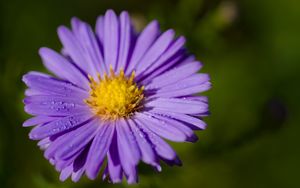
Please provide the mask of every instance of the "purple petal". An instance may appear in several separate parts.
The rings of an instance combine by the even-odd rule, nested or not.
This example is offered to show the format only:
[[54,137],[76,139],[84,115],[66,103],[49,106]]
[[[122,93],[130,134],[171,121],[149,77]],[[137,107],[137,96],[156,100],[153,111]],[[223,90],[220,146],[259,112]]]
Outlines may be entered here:
[[73,171],[73,169],[72,165],[69,165],[69,166],[65,168],[61,171],[60,178],[59,177],[60,181],[64,181],[69,177],[70,177]]
[[31,89],[38,93],[46,95],[56,95],[68,97],[74,97],[82,99],[86,98],[90,95],[87,91],[77,87],[71,83],[70,82],[62,81],[48,75],[36,72],[30,72],[25,75],[24,75],[22,79],[27,86]]
[[104,18],[103,16],[99,16],[97,19],[96,24],[96,32],[97,38],[98,38],[100,43],[101,43],[102,46],[104,42]]
[[171,44],[170,45],[166,51],[154,62],[148,67],[150,68],[144,68],[143,74],[144,76],[149,74],[153,71],[157,69],[162,66],[165,66],[169,60],[179,52],[182,48],[185,43],[185,39],[184,37],[180,37]]
[[32,130],[29,135],[31,139],[36,140],[42,139],[59,133],[73,128],[81,125],[94,116],[93,114],[89,113],[84,113],[80,114],[76,114],[58,119],[47,124],[39,126],[37,126],[33,129]]
[[89,68],[89,72],[88,73],[95,79],[97,79],[97,75],[99,72],[102,76],[106,71],[106,67],[104,63],[103,57],[101,53],[100,47],[97,40],[95,35],[90,25],[84,22],[83,22],[76,18],[72,18],[72,23],[78,23],[72,25],[77,25],[77,27],[73,27],[74,29],[72,30],[76,30],[78,36],[78,40],[79,40],[81,45],[84,50],[84,56]]
[[[55,167],[57,171],[59,171],[64,170],[62,169],[69,167],[67,166],[72,165],[72,167],[74,166],[73,163],[80,154],[82,153],[83,149],[81,150],[71,157],[69,159],[65,160],[56,160]],[[49,150],[51,150],[50,148],[52,147],[49,147],[46,151],[44,154],[45,157],[48,158],[47,155],[47,153],[45,153]],[[72,170],[74,171],[73,167]],[[50,159],[52,159],[51,157]]]
[[119,28],[118,19],[114,11],[110,10],[108,10],[105,15],[104,20],[104,40],[103,44],[104,52],[104,62],[105,62],[107,66],[112,66],[115,71],[118,56],[119,40]]
[[153,109],[149,111],[149,112],[161,115],[162,116],[168,117],[191,125],[195,128],[193,129],[201,129],[201,130],[206,128],[206,123],[200,119],[195,117],[180,113],[169,112],[167,111],[162,111],[157,109]]
[[184,59],[186,55],[181,51],[177,53],[173,56],[173,57],[164,62],[163,66],[161,66],[154,70],[150,73],[146,75],[138,75],[140,76],[135,79],[143,85],[147,85],[151,80],[160,75],[166,71],[170,70],[173,66],[180,64],[183,59]]
[[100,129],[94,139],[87,157],[86,172],[87,176],[91,179],[95,179],[97,176],[102,165],[104,159],[107,154],[108,150],[110,146],[113,135],[115,128],[114,124],[105,124],[101,125],[98,126],[101,126]]
[[187,138],[185,134],[181,131],[175,127],[171,125],[169,125],[169,123],[160,119],[158,119],[153,115],[149,114],[137,113],[136,116],[139,120],[153,132],[158,135],[172,141],[178,142],[182,142],[187,140]]
[[129,119],[128,122],[134,134],[138,145],[141,152],[142,159],[145,163],[150,164],[154,166],[159,168],[159,164],[157,163],[157,159],[155,154],[152,148],[151,144],[147,139],[145,133],[144,133],[137,127],[135,122],[134,121]]
[[175,83],[162,87],[159,91],[161,91],[161,92],[173,90],[173,91],[187,88],[203,84],[209,81],[209,79],[210,79],[208,74],[203,74],[204,73],[200,74],[195,74],[186,78],[179,80]]
[[89,146],[88,145],[74,161],[73,164],[73,171],[72,176],[71,178],[73,182],[78,182],[79,180],[82,176],[85,170],[85,166],[87,161],[86,162],[87,158],[87,155],[89,150]]
[[183,134],[185,135],[185,140],[182,141],[196,142],[198,139],[198,137],[194,134],[193,130],[188,127],[190,126],[185,126],[187,125],[183,123],[171,118],[164,116],[159,115],[157,114],[145,112],[145,114],[149,116],[150,115],[154,120],[154,118],[158,120],[158,121],[162,123],[167,124],[167,126],[172,127],[168,129],[172,129],[172,128],[177,130]]
[[84,168],[81,169],[76,172],[74,172],[73,171],[72,176],[71,178],[73,182],[78,182],[82,176],[84,172]]
[[32,89],[26,89],[25,92],[25,96],[31,96],[38,95],[42,95],[45,94],[41,91],[39,91]]
[[39,51],[41,57],[42,57],[45,67],[59,77],[63,79],[65,79],[73,83],[78,86],[87,90],[89,89],[89,82],[87,78],[70,62],[62,56],[54,51],[48,48],[41,48]]
[[204,96],[185,96],[181,98],[194,101],[204,102],[202,103],[208,103],[208,97]]
[[56,159],[66,159],[72,156],[82,149],[83,148],[89,143],[91,139],[93,139],[96,134],[100,124],[98,119],[95,119],[90,122],[82,126],[75,130],[65,134],[56,140],[55,140],[53,144],[60,146],[56,148],[55,155],[54,155]]
[[122,181],[122,175],[123,177],[122,171],[123,173],[122,169],[119,155],[117,141],[117,136],[116,131],[115,131],[108,154],[107,158],[108,162],[107,161],[108,165],[107,167],[110,178],[110,180],[114,183],[118,183]]
[[41,139],[38,143],[38,147],[39,146],[41,150],[45,150],[49,147],[52,142],[49,138],[50,137],[46,138],[42,140]]
[[135,48],[134,48],[132,57],[128,66],[126,70],[126,75],[131,74],[131,73],[135,68],[138,62],[144,55],[147,51],[148,49],[153,43],[156,39],[159,34],[159,26],[157,21],[151,21],[153,22],[149,23],[139,36],[136,43]]
[[211,86],[210,82],[209,81],[209,76],[206,74],[196,74],[194,75],[179,81],[176,83],[163,87],[160,89],[158,89],[152,97],[160,97],[167,98],[176,97],[187,96],[199,93],[208,90]]
[[122,67],[124,69],[126,64],[127,64],[129,53],[131,41],[131,22],[128,13],[125,11],[123,11],[120,16],[120,41],[119,52],[119,56],[117,66],[118,67],[117,71],[121,71],[120,70]]
[[25,111],[29,114],[34,115],[38,115],[59,116],[64,116],[71,115],[75,113],[80,113],[84,111],[89,111],[89,110],[88,106],[84,104],[81,100],[77,101],[72,99],[64,98],[66,97],[45,96],[33,96],[29,97],[24,98],[25,106]]
[[120,158],[121,163],[124,171],[127,176],[128,183],[133,183],[137,182],[137,178],[136,165],[137,165],[140,158],[140,152],[134,136],[132,132],[129,127],[128,122],[126,122],[123,118],[116,123],[117,136],[118,144],[118,150],[121,157]]
[[147,135],[147,137],[151,143],[153,148],[158,155],[163,158],[169,160],[173,160],[176,158],[176,154],[174,150],[162,139],[156,134],[149,130],[147,126],[143,124],[141,120],[138,118],[136,118],[137,122],[137,127],[143,132]]
[[51,121],[53,121],[59,119],[59,117],[52,117],[40,115],[41,116],[36,116],[31,118],[27,120],[23,123],[23,127],[35,126],[35,125],[47,123]]
[[76,36],[67,28],[64,26],[60,26],[57,31],[59,37],[63,45],[64,49],[64,53],[69,55],[73,62],[86,73],[88,74],[90,70],[89,71],[89,66],[87,62],[84,54],[85,54],[84,50]]
[[161,88],[170,84],[175,83],[195,73],[200,69],[202,65],[198,62],[191,62],[191,63],[180,65],[161,75],[154,78],[145,88],[146,89],[152,89]]
[[147,69],[149,66],[153,64],[153,62],[157,60],[165,51],[169,46],[173,40],[175,34],[174,30],[172,30],[170,29],[162,34],[149,49],[145,54],[142,59],[138,62],[137,66],[136,71],[137,76],[143,71]]
[[200,101],[195,101],[186,99],[172,98],[159,98],[148,102],[146,102],[145,107],[148,107],[156,109],[157,108],[160,110],[168,111],[177,113],[190,114],[199,114],[204,113],[208,111],[208,104],[204,103]]
[[128,157],[128,162],[133,162],[131,163],[137,165],[140,158],[140,152],[133,133],[130,129],[127,121],[123,119],[120,119],[117,124],[116,122],[116,127],[118,138],[118,147],[120,147],[127,152],[126,157]]

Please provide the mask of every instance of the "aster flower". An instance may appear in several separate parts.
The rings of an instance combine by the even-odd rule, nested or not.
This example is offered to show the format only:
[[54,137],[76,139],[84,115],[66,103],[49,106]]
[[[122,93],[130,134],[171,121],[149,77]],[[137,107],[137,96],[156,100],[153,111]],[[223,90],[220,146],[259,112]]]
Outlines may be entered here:
[[58,35],[63,45],[62,54],[58,53],[48,48],[41,48],[39,52],[45,67],[56,76],[35,72],[30,72],[23,76],[23,80],[28,87],[25,93],[25,111],[34,116],[23,123],[23,127],[34,126],[29,135],[31,140],[39,140],[38,145],[44,151],[44,155],[55,167],[60,173],[60,179],[63,181],[70,177],[76,182],[85,174],[91,179],[95,179],[101,171],[103,179],[107,178],[114,183],[120,182],[125,177],[128,183],[137,183],[137,166],[140,160],[160,171],[160,160],[172,165],[181,163],[175,152],[163,139],[178,142],[194,142],[198,139],[193,130],[203,130],[206,125],[200,118],[208,114],[208,108],[207,97],[195,95],[210,88],[209,75],[198,73],[202,65],[192,56],[188,54],[184,46],[185,41],[183,37],[175,38],[174,30],[160,31],[157,21],[153,21],[140,33],[134,32],[128,12],[122,12],[118,17],[112,10],[108,10],[104,16],[100,16],[97,20],[95,33],[88,24],[74,17],[71,22],[71,30],[64,26],[58,27]]

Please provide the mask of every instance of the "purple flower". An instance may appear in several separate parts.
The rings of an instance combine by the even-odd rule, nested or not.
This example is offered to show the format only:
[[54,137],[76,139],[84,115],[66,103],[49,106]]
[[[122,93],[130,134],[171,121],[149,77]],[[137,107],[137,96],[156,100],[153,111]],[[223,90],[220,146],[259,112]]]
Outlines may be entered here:
[[64,26],[58,27],[58,34],[63,46],[62,55],[48,48],[40,48],[39,53],[46,68],[57,77],[37,72],[30,72],[24,76],[23,80],[28,87],[24,101],[26,113],[35,116],[23,123],[25,127],[34,126],[29,135],[32,140],[40,140],[38,144],[40,148],[44,150],[44,155],[55,167],[61,173],[60,178],[63,182],[70,176],[76,183],[84,173],[91,179],[95,179],[103,167],[103,179],[107,178],[114,183],[121,182],[124,174],[129,184],[137,182],[137,166],[140,160],[161,171],[160,160],[172,165],[181,163],[175,152],[162,138],[177,142],[194,142],[198,139],[193,130],[203,130],[206,125],[200,118],[208,114],[208,107],[207,98],[196,94],[210,89],[209,75],[197,73],[201,67],[201,63],[195,60],[193,56],[189,55],[184,47],[185,39],[181,37],[176,38],[173,29],[161,33],[157,21],[153,21],[140,33],[136,33],[133,29],[128,13],[123,11],[118,18],[112,10],[108,10],[104,16],[100,16],[97,20],[95,34],[91,26],[74,17],[71,22],[71,30]]

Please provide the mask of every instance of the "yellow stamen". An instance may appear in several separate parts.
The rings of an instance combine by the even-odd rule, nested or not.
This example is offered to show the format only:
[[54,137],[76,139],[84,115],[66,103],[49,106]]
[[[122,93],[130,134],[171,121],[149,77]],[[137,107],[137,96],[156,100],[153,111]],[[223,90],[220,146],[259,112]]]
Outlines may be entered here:
[[122,68],[117,76],[110,66],[110,76],[105,73],[102,78],[99,73],[98,76],[99,82],[96,82],[93,78],[89,76],[90,82],[90,96],[85,101],[91,108],[93,112],[104,120],[115,120],[119,118],[132,116],[131,115],[135,112],[139,110],[142,106],[142,101],[144,97],[143,90],[144,92],[144,86],[140,87],[134,82],[135,72],[132,72],[131,76],[128,78],[124,75],[124,71]]

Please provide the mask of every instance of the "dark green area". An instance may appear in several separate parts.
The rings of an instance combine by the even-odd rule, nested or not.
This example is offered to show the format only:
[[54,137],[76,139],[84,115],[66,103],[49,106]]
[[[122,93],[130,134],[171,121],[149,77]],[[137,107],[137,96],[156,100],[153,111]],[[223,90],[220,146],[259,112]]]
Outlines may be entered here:
[[22,100],[25,87],[21,80],[22,75],[31,70],[45,71],[37,53],[40,46],[47,46],[57,50],[61,48],[55,29],[62,24],[68,25],[71,17],[76,16],[94,25],[97,15],[103,14],[107,8],[111,8],[118,12],[128,10],[139,28],[143,26],[152,19],[158,19],[163,29],[174,28],[178,35],[186,35],[188,47],[204,64],[203,72],[207,72],[211,75],[213,87],[210,91],[205,93],[210,99],[211,116],[205,119],[209,125],[207,130],[198,133],[200,140],[195,144],[186,143],[180,144],[172,144],[178,152],[184,164],[182,167],[168,167],[164,164],[162,173],[158,173],[142,164],[140,170],[140,183],[132,187],[166,187],[247,188],[294,188],[299,187],[300,152],[299,148],[300,134],[299,98],[300,66],[300,1],[296,0],[162,0],[103,0],[85,1],[77,0],[69,1],[55,0],[41,1],[1,0],[0,5],[0,143],[0,188],[59,188],[128,187],[126,183],[115,185],[101,182],[100,178],[93,182],[85,178],[75,184],[69,180],[63,183],[58,180],[59,175],[43,156],[35,142],[28,139],[29,128],[22,128],[22,122],[29,116],[24,113]]

